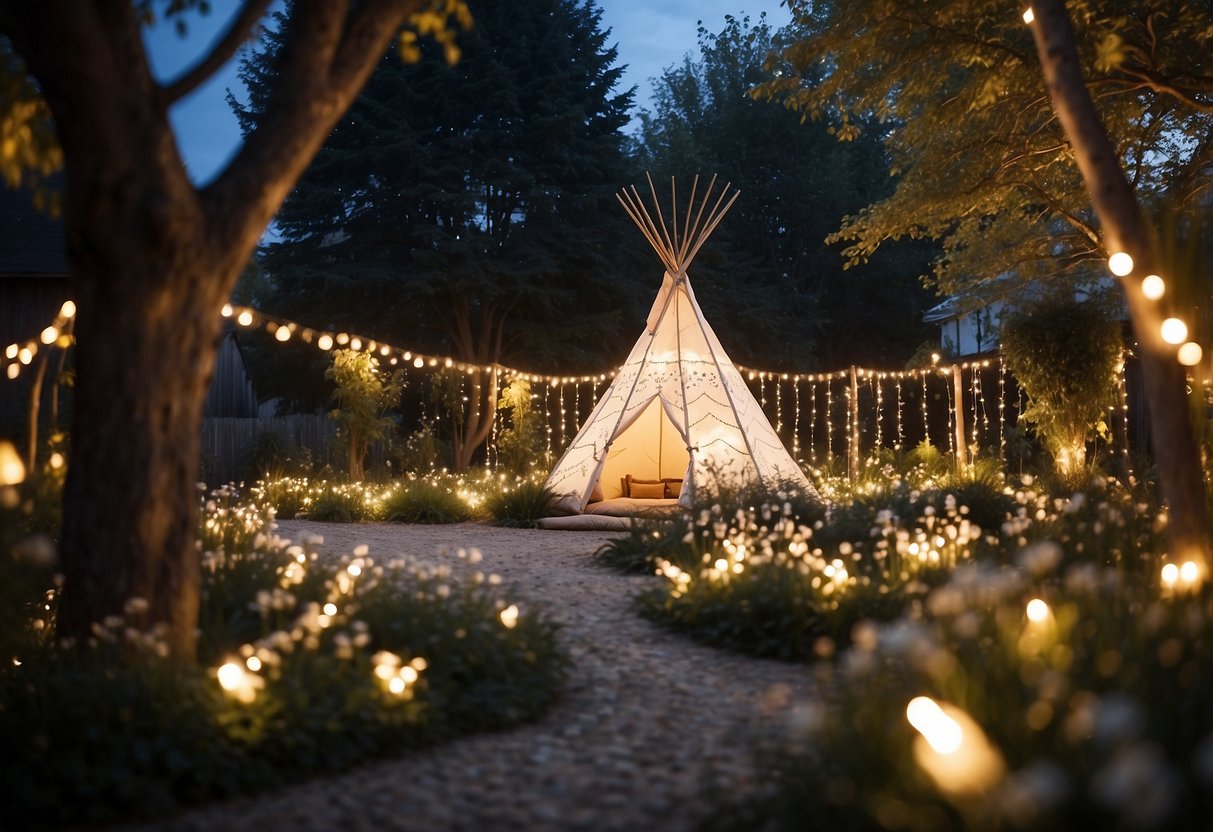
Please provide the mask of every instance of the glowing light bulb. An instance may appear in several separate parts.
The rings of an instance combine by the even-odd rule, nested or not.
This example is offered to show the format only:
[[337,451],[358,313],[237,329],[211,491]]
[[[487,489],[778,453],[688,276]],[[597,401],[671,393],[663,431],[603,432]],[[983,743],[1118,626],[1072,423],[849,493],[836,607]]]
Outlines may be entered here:
[[43,344],[49,345],[55,342],[59,336],[59,330],[53,326],[48,326],[40,333],[40,339]]
[[0,485],[17,485],[25,480],[25,466],[12,443],[5,440],[0,440]]
[[960,724],[947,715],[934,700],[924,696],[913,698],[907,705],[906,715],[909,722],[926,740],[934,750],[940,754],[949,755],[955,753],[960,747],[963,741],[963,732]]
[[66,461],[62,453],[58,452],[55,452],[50,455],[49,461],[50,467],[55,470],[63,468]]
[[325,334],[320,336],[317,342],[318,347],[323,351],[329,351],[332,349],[334,342],[332,336]]
[[221,309],[221,316],[227,318],[231,317],[233,313],[233,309],[230,303],[225,303]]
[[219,684],[226,691],[234,691],[241,687],[245,678],[245,670],[241,665],[233,661],[229,661],[220,667],[217,672]]
[[1133,259],[1127,252],[1116,252],[1109,257],[1108,264],[1109,269],[1115,276],[1126,276],[1133,271],[1134,263]]
[[5,357],[10,360],[16,358],[19,348],[18,344],[14,343],[7,346],[5,353]]
[[290,329],[286,326],[279,326],[275,332],[275,337],[277,341],[284,342],[290,339],[291,335]]
[[262,662],[256,655],[250,656],[246,659],[246,665],[249,670],[255,672],[259,671],[262,667]]
[[247,310],[240,312],[237,318],[237,323],[242,326],[246,327],[251,325],[253,321],[253,315]]
[[1190,341],[1181,345],[1178,351],[1177,356],[1179,363],[1186,366],[1194,366],[1200,363],[1203,356],[1203,351],[1200,345],[1195,342]]
[[1179,569],[1179,579],[1186,584],[1193,584],[1197,582],[1200,572],[1198,564],[1193,561],[1186,561]]
[[33,349],[29,347],[21,349],[18,353],[17,358],[20,363],[26,365],[30,364],[35,353]]
[[324,605],[323,610],[324,614],[331,616],[337,615],[338,610],[337,606],[330,602]]
[[419,369],[423,367],[425,362],[422,357],[418,357],[414,359],[413,364],[414,367]]
[[511,629],[516,626],[519,615],[519,611],[517,605],[511,605],[500,612],[500,619],[502,623],[507,629]]
[[60,315],[67,319],[73,318],[76,314],[77,310],[76,304],[71,300],[67,300],[61,305]]
[[1044,622],[1048,619],[1050,612],[1048,604],[1040,598],[1033,599],[1027,604],[1026,611],[1027,618],[1034,623],[1040,623]]
[[1164,320],[1161,326],[1160,334],[1163,340],[1170,344],[1177,345],[1181,344],[1187,339],[1188,333],[1188,328],[1184,321],[1178,318],[1171,317]]
[[1034,13],[1030,7],[1024,11],[1022,16],[1025,24],[1029,25],[1034,22]]
[[1173,563],[1166,563],[1161,570],[1161,579],[1164,586],[1169,587],[1173,587],[1179,578],[1180,571],[1178,566]]
[[406,681],[398,676],[391,678],[388,682],[388,689],[394,694],[398,695],[403,694],[406,688]]
[[1142,282],[1141,287],[1143,293],[1149,300],[1158,300],[1164,296],[1166,289],[1165,281],[1160,276],[1151,274],[1145,277]]
[[362,342],[358,337],[354,337],[350,339],[349,345],[352,350],[357,351],[361,350],[362,346]]
[[349,343],[350,337],[347,333],[339,333],[336,337],[336,343],[340,345],[344,345]]

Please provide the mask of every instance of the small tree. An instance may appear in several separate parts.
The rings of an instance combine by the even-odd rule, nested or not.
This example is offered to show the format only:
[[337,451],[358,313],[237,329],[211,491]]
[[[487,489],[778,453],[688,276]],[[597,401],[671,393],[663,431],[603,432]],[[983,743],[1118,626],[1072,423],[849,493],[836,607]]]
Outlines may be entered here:
[[497,406],[510,414],[511,426],[500,431],[497,442],[498,462],[501,467],[514,472],[526,473],[542,455],[545,428],[542,418],[534,406],[530,383],[522,379],[515,379],[502,392]]
[[1104,415],[1116,402],[1117,367],[1121,357],[1121,327],[1106,302],[1093,298],[1078,302],[1071,296],[1051,296],[1036,301],[1002,318],[1002,347],[1007,366],[1029,398],[1029,405],[1019,418],[1033,425],[1036,433],[1053,456],[1057,471],[1067,477],[1082,471],[1086,461],[1085,446],[1093,431],[1106,438],[1109,430]]
[[351,350],[338,350],[333,353],[333,363],[324,376],[336,384],[332,397],[338,405],[329,416],[339,422],[341,431],[347,442],[349,457],[349,477],[352,482],[364,479],[364,462],[371,441],[383,438],[395,423],[384,414],[399,404],[403,386],[402,378],[399,370],[386,376],[380,372],[378,359],[367,353]]

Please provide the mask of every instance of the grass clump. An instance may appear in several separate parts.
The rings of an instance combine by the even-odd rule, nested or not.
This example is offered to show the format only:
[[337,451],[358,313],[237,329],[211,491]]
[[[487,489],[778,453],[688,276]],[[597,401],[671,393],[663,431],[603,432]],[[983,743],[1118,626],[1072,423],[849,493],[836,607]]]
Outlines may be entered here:
[[428,524],[445,524],[466,521],[471,515],[471,510],[467,502],[448,487],[423,479],[404,482],[384,503],[384,514],[389,521],[405,523]]
[[555,496],[554,492],[541,481],[527,480],[519,483],[511,488],[504,488],[488,497],[485,503],[485,509],[496,525],[515,528],[537,528],[539,519],[550,515],[550,506]]

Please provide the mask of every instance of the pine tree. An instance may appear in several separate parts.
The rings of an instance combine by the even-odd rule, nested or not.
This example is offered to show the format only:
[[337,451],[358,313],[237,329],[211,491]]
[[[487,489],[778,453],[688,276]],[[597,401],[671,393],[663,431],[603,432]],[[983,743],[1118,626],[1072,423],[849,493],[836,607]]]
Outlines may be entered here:
[[[459,41],[464,53],[457,65],[449,65],[435,44],[421,44],[421,61],[407,66],[394,55],[386,55],[360,98],[337,126],[275,220],[282,240],[266,247],[262,261],[278,290],[267,302],[275,312],[318,326],[351,330],[405,346],[453,354],[461,360],[482,365],[503,361],[530,367],[581,368],[606,364],[601,348],[631,297],[621,252],[639,247],[620,245],[629,230],[611,195],[624,176],[623,133],[633,92],[616,90],[621,72],[596,5],[568,0],[540,0],[523,4],[486,0],[472,5],[476,26]],[[460,435],[454,438],[457,468],[466,466],[490,429],[497,396],[489,373],[468,376],[469,405]],[[245,118],[256,116],[263,86],[272,81],[275,43],[269,40],[265,49],[245,60],[240,74],[250,90]]]

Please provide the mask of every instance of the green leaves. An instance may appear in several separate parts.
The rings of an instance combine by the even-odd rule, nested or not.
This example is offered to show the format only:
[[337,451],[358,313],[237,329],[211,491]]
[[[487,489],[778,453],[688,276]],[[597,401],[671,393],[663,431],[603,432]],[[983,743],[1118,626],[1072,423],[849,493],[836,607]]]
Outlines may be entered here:
[[[870,131],[878,118],[898,181],[892,194],[874,194],[868,211],[852,211],[841,223],[835,238],[847,244],[848,265],[859,266],[890,241],[924,235],[944,243],[930,280],[941,291],[990,298],[1006,287],[1005,273],[1022,280],[1066,280],[1100,266],[1104,251],[1083,184],[1045,92],[1030,33],[1015,9],[985,0],[953,0],[909,5],[894,0],[824,3],[793,0],[795,34],[769,62],[785,70],[759,87],[763,94],[799,111],[835,115]],[[1213,101],[1202,81],[1211,75],[1207,8],[1159,1],[1081,0],[1067,5],[1077,29],[1084,74],[1140,200],[1149,207],[1165,197],[1196,206],[1202,171],[1213,161],[1213,146],[1204,140],[1213,128]]]

